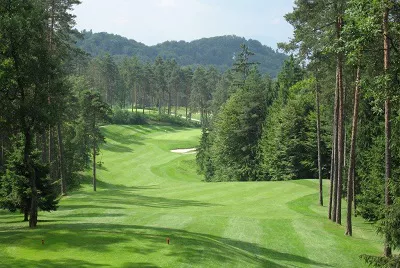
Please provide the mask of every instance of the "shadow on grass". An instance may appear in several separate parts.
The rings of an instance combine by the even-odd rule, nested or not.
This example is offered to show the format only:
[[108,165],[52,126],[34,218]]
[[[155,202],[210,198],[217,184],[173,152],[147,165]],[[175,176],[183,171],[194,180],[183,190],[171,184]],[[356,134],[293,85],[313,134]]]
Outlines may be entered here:
[[113,210],[125,209],[125,207],[113,205],[112,203],[108,201],[106,204],[110,203],[110,206],[104,205],[83,204],[82,203],[78,204],[68,204],[60,206],[58,210],[61,211],[67,210],[86,209],[115,209]]
[[150,263],[126,263],[122,265],[121,268],[156,268],[161,267]]
[[287,203],[288,208],[289,208],[294,211],[303,215],[304,216],[315,218],[323,218],[325,217],[321,215],[312,210],[310,207],[314,200],[317,200],[318,196],[318,193],[313,193],[293,200]]
[[[76,248],[93,252],[108,252],[119,251],[122,259],[126,253],[141,255],[146,258],[150,258],[149,254],[164,254],[165,258],[172,257],[180,264],[192,266],[203,266],[209,263],[223,265],[227,267],[234,266],[244,267],[248,266],[271,267],[287,267],[287,265],[311,265],[319,267],[329,267],[329,265],[298,255],[263,247],[257,244],[205,234],[181,230],[148,226],[126,225],[103,223],[73,223],[71,224],[49,224],[40,227],[40,234],[46,237],[46,251],[62,251],[66,248]],[[26,233],[11,231],[14,243],[20,243],[26,241]],[[127,263],[122,267],[156,267],[150,263]],[[38,254],[42,254],[40,250],[40,243],[24,243],[24,247],[30,247],[38,250]],[[72,260],[71,264],[77,264],[68,267],[91,267],[89,262],[80,264],[78,260]],[[165,240],[168,236],[171,240],[171,245],[166,245]],[[26,267],[34,267],[33,263],[27,266],[19,265]],[[5,242],[0,238],[1,243]]]
[[[139,206],[157,208],[170,208],[193,207],[201,207],[222,206],[219,204],[210,203],[193,200],[187,200],[168,198],[164,197],[148,196],[139,193],[144,190],[158,189],[158,186],[134,186],[130,187],[128,186],[111,184],[97,179],[97,186],[100,191],[93,195],[91,202],[86,204],[84,200],[78,204],[63,205],[60,209],[76,209],[93,208],[116,209],[121,209],[126,208],[117,205]],[[86,176],[82,176],[83,184],[91,184],[91,177],[87,174]]]
[[[102,132],[107,138],[108,139],[121,144],[126,145],[136,144],[139,145],[143,145],[143,143],[139,140],[144,140],[144,138],[139,135],[132,133],[131,135],[123,134],[113,131],[109,128],[102,128]],[[122,128],[129,129],[129,127],[127,126],[121,126]],[[132,131],[135,131],[134,127],[133,129],[132,127]]]
[[130,153],[134,151],[130,148],[126,146],[123,146],[118,144],[112,143],[114,144],[108,143],[104,143],[106,144],[102,145],[102,149],[106,151],[114,152],[119,153]]
[[7,256],[3,257],[1,262],[0,260],[0,265],[2,262],[11,265],[8,267],[22,267],[31,268],[29,267],[35,268],[39,267],[42,268],[65,267],[83,268],[106,267],[110,267],[110,265],[98,263],[94,263],[82,260],[70,259],[48,260],[47,259],[36,261],[38,260],[29,260],[18,258],[18,259]]

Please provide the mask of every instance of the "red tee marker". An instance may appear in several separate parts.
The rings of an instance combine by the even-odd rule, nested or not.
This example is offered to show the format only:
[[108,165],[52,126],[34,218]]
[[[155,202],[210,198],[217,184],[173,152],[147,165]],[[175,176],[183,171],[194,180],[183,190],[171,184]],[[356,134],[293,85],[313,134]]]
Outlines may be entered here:
[[170,244],[170,239],[169,236],[166,240],[168,245]]

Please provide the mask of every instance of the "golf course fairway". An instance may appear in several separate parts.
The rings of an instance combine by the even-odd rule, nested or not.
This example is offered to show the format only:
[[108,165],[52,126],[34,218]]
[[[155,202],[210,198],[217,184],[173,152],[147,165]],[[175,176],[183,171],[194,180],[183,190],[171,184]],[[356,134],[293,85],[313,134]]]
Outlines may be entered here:
[[[365,222],[359,217],[354,219],[353,237],[344,236],[345,228],[327,219],[327,208],[318,206],[318,180],[300,180],[280,182],[249,182],[207,183],[196,173],[195,154],[189,153],[185,154],[170,152],[174,149],[187,149],[197,147],[201,130],[166,126],[120,126],[110,125],[102,128],[107,142],[102,148],[98,160],[102,163],[98,170],[97,193],[92,190],[90,171],[80,187],[61,199],[58,210],[54,212],[40,212],[38,228],[29,229],[21,214],[0,210],[0,267],[72,267],[76,268],[91,267],[336,267],[368,267],[358,256],[364,254],[382,254],[382,239],[376,235],[374,226]],[[328,181],[324,181],[325,205],[328,197]]]

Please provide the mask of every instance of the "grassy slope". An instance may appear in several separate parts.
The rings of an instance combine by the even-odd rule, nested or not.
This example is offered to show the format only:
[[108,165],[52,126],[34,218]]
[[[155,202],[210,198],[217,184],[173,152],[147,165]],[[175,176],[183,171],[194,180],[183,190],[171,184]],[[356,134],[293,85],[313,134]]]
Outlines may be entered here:
[[[50,213],[39,213],[39,228],[30,231],[21,220],[21,215],[0,211],[0,267],[190,267],[194,266],[205,267],[360,267],[365,266],[358,256],[363,253],[379,254],[381,247],[380,239],[375,236],[372,226],[362,223],[360,219],[355,220],[354,238],[344,237],[344,228],[326,220],[326,207],[322,208],[317,205],[317,182],[312,180],[285,182],[223,183],[204,183],[195,172],[194,155],[178,155],[168,151],[173,148],[189,148],[197,145],[200,131],[195,129],[181,129],[160,126],[146,127],[107,126],[103,129],[107,136],[107,142],[100,157],[104,164],[99,173],[98,193],[92,192],[89,177],[80,190],[61,200],[59,211]],[[166,237],[171,238],[171,245],[166,244]],[[41,245],[41,239],[45,239],[45,244]]]

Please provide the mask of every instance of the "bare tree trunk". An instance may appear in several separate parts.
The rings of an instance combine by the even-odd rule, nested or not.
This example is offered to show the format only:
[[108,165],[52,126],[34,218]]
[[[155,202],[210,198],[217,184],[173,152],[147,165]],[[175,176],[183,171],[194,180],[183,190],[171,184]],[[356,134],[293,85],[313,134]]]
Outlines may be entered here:
[[[390,189],[389,189],[391,177],[391,147],[390,149],[391,141],[391,125],[390,120],[391,106],[391,102],[389,92],[388,85],[386,85],[385,116],[385,205],[387,210],[391,206],[392,202],[390,195]],[[389,17],[389,9],[387,5],[384,7],[383,18],[383,27],[384,49],[384,70],[386,75],[389,71],[390,65],[390,57],[389,36],[388,38],[389,31],[389,27],[388,23]],[[392,250],[389,244],[390,236],[387,232],[385,235],[384,250],[384,257],[392,257]],[[385,217],[388,217],[387,211]]]
[[176,96],[175,111],[175,117],[179,116],[178,115],[178,111],[179,97],[178,90],[176,90]]
[[360,89],[360,65],[357,66],[356,84],[354,96],[354,108],[353,112],[352,133],[351,138],[350,155],[349,160],[350,160],[348,173],[347,194],[347,220],[346,235],[352,236],[352,208],[354,180],[355,160],[355,152],[357,132],[358,114],[359,101]]
[[134,89],[133,87],[131,94],[131,111],[133,114],[134,108]]
[[[96,169],[96,153],[97,155],[96,148],[96,138],[94,135],[93,140],[93,190],[96,191],[97,189]],[[96,123],[96,116],[94,111],[93,126],[93,130],[95,129]]]
[[357,217],[357,212],[356,208],[357,210],[356,194],[356,182],[355,169],[353,169],[353,175],[352,173],[353,179],[353,204],[354,212],[354,216]]
[[1,146],[0,161],[0,167],[4,165],[4,137],[5,136],[1,135]]
[[43,163],[47,163],[48,161],[47,146],[47,142],[46,131],[43,131],[45,132],[41,135],[42,139],[42,161]]
[[[26,166],[29,179],[30,189],[31,191],[30,196],[31,202],[29,212],[29,228],[35,228],[37,225],[38,200],[38,193],[36,183],[36,176],[35,171],[30,158],[30,154],[32,150],[32,138],[30,128],[26,126],[26,122],[23,122],[23,126],[25,139],[24,144],[24,165]],[[22,121],[26,121],[23,118]]]
[[145,87],[143,87],[142,91],[143,89],[142,102],[142,113],[145,114]]
[[321,167],[321,154],[320,145],[321,141],[320,132],[320,105],[319,94],[319,90],[318,79],[316,82],[316,98],[317,118],[317,141],[318,161],[318,167],[319,187],[319,202],[322,207],[323,205],[323,187]]
[[96,147],[94,143],[93,148],[93,190],[95,191],[97,190],[97,186],[96,171]]
[[330,193],[329,197],[328,214],[328,219],[332,219],[332,209],[333,189],[334,171],[334,149],[335,145],[334,144],[334,139],[332,142],[331,159],[330,176]]
[[[338,152],[337,175],[337,192],[336,223],[341,224],[341,211],[342,191],[342,187],[343,183],[342,180],[343,174],[344,152],[344,98],[343,75],[343,54],[339,52],[338,59],[338,74],[339,106],[338,117],[339,115],[338,122]],[[342,19],[340,16],[337,20],[337,30],[338,38],[339,40],[342,27]]]
[[137,99],[138,90],[136,85],[135,88],[135,109],[137,114],[138,110],[138,108],[137,105],[138,107],[137,103],[138,102]]
[[60,175],[61,195],[66,195],[67,191],[66,190],[66,176],[65,172],[64,153],[63,141],[62,136],[61,125],[59,122],[57,125],[58,142],[59,152],[60,171]]
[[55,166],[54,147],[54,136],[53,129],[50,125],[49,127],[48,146],[48,155],[50,179],[54,182],[56,178],[55,173]]
[[26,208],[25,207],[23,212],[24,214],[24,222],[30,221],[29,220],[29,210]]
[[335,222],[336,221],[337,205],[337,185],[338,163],[338,127],[339,99],[339,95],[338,74],[338,67],[337,69],[336,79],[335,100],[334,116],[333,137],[333,173],[332,180],[333,178],[332,185],[332,199],[333,199],[331,220]]
[[171,104],[172,98],[171,97],[171,93],[172,92],[168,91],[168,115],[171,115]]
[[158,106],[159,113],[161,116],[162,99],[161,101],[162,98],[160,94]]

